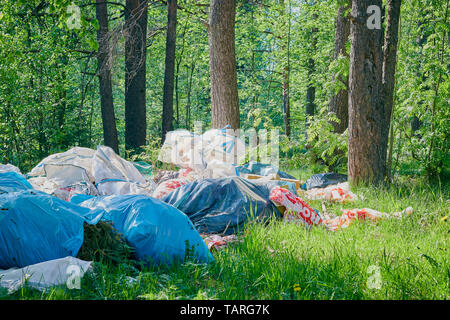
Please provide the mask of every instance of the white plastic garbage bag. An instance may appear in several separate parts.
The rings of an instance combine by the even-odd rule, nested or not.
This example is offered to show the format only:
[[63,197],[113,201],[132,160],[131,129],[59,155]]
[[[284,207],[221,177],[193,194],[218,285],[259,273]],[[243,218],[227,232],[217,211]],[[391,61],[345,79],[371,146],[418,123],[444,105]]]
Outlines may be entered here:
[[137,168],[131,163],[117,155],[110,147],[104,146],[98,146],[95,154],[93,158],[92,173],[96,184],[97,184],[106,179],[117,179],[145,184],[146,181]]
[[168,132],[166,135],[165,141],[159,153],[158,160],[164,162],[173,164],[183,168],[191,168],[196,171],[200,171],[206,169],[206,164],[203,158],[202,151],[202,141],[201,136],[196,135],[186,130],[179,129],[177,130]]
[[217,178],[237,175],[234,167],[245,160],[246,148],[245,143],[231,131],[223,129],[212,129],[207,131],[202,135],[196,135],[186,130],[176,130],[167,133],[165,141],[160,151],[158,160],[176,165],[182,168],[192,168],[196,173],[205,178]]
[[93,158],[96,151],[92,149],[88,148],[80,147],[74,147],[65,152],[61,153],[57,153],[49,156],[45,158],[27,174],[28,177],[45,176],[45,165],[47,164],[64,165],[72,165],[80,167],[85,169],[91,181],[95,181],[92,175],[92,168]]
[[20,169],[13,165],[9,164],[4,164],[6,165],[0,164],[0,173],[11,172],[15,172],[19,174],[21,174],[21,173]]
[[144,184],[140,183],[126,181],[110,180],[104,180],[96,185],[100,196],[107,195],[130,195],[128,194],[138,195],[142,194],[143,195],[151,196],[157,185],[151,180]]
[[67,285],[71,289],[79,289],[80,281],[84,274],[90,270],[92,261],[85,261],[69,256],[64,258],[52,260],[32,265],[23,268],[17,269],[0,270],[0,287],[7,288],[10,295],[19,289],[25,284],[31,287],[42,291],[50,287],[58,285]]

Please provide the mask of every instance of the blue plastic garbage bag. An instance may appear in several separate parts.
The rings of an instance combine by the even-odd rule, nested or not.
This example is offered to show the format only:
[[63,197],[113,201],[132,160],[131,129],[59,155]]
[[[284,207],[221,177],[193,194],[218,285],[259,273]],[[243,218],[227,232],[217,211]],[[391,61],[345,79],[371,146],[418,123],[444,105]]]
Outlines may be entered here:
[[261,220],[265,220],[274,215],[280,217],[280,213],[273,203],[269,199],[270,190],[267,186],[253,184],[249,180],[238,177],[230,177],[218,179],[208,179],[198,180],[178,188],[165,196],[162,200],[174,206],[186,214],[200,233],[217,233],[230,234],[234,233],[246,223],[254,219]]
[[12,172],[8,172],[0,173],[0,194],[3,193],[13,192],[31,189],[33,189],[31,185],[24,177],[17,173],[10,171]]
[[0,194],[0,269],[7,269],[13,267],[22,267],[50,260],[71,256],[76,256],[83,242],[83,221],[82,215],[86,215],[90,210],[67,202],[45,193],[33,190]]
[[311,176],[301,187],[301,188],[305,190],[309,190],[315,188],[324,188],[330,185],[338,184],[347,181],[347,175],[336,173],[325,173],[321,174],[316,174]]
[[112,222],[114,226],[136,250],[136,257],[140,260],[145,260],[149,258],[155,263],[170,263],[177,259],[184,259],[188,251],[195,260],[203,262],[210,262],[214,259],[203,240],[187,216],[177,209],[157,199],[142,195],[118,195],[112,196],[93,197],[84,201],[79,205],[92,209],[94,214],[99,209],[105,210],[100,219],[93,214],[90,223],[96,223],[100,220]]
[[297,179],[287,173],[280,170],[274,166],[269,164],[264,164],[252,161],[250,161],[250,162],[244,165],[237,167],[236,168],[236,172],[240,174],[251,174],[263,176],[266,176],[270,174],[278,174],[280,178],[293,179]]

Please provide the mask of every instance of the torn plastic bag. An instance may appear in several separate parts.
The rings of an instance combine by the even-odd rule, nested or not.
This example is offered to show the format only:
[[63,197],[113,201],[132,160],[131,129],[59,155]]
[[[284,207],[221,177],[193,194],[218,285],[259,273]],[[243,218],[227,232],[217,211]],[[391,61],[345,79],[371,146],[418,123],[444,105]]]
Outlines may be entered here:
[[306,181],[304,185],[302,185],[302,189],[307,190],[309,190],[315,188],[324,188],[330,185],[338,184],[347,181],[347,175],[335,173],[324,173],[322,174],[317,174],[313,175],[307,180]]
[[171,131],[166,134],[166,138],[158,156],[158,160],[167,163],[171,163],[182,168],[191,168],[200,172],[206,168],[206,163],[203,157],[202,150],[202,140],[200,136],[183,129],[176,129],[178,130]]
[[[71,197],[75,194],[98,195],[98,192],[94,185],[92,184],[86,171],[84,168],[73,165],[65,164],[45,164],[44,167],[45,174],[47,178],[58,186],[51,194],[52,194],[63,200],[69,201]],[[38,190],[45,191],[40,189]]]
[[98,146],[93,158],[92,173],[95,179],[95,183],[97,184],[106,179],[115,179],[145,184],[146,181],[137,168],[132,163],[127,161],[116,154],[112,148],[105,146]]
[[152,174],[153,169],[152,165],[144,161],[138,161],[132,163],[144,177],[144,178],[148,179]]
[[[236,136],[230,126],[226,126],[224,129],[211,129],[207,131],[201,136],[202,140],[202,153],[205,160],[208,165],[215,160],[226,164],[237,165],[245,160],[246,150],[246,144],[237,136]],[[232,175],[236,175],[234,171]]]
[[220,129],[212,129],[207,131],[202,135],[197,135],[185,130],[178,129],[167,133],[165,141],[160,151],[158,159],[160,161],[173,164],[183,168],[191,168],[204,177],[222,177],[230,175],[229,170],[232,167],[231,175],[236,175],[234,168],[235,165],[243,161],[245,157],[245,143],[226,128]]
[[349,186],[348,182],[344,182],[336,185],[331,185],[325,188],[316,188],[306,191],[306,195],[308,199],[313,200],[324,200],[332,202],[340,202],[342,203],[351,202],[357,199],[357,195],[351,192]]
[[275,206],[269,199],[269,189],[265,186],[258,186],[245,179],[238,177],[230,177],[228,178],[198,180],[177,189],[165,196],[162,200],[181,210],[190,218],[194,225],[200,233],[219,233],[230,234],[234,233],[246,223],[255,220],[265,220],[273,216],[281,216],[278,210]]
[[300,198],[296,196],[288,190],[280,187],[276,187],[271,190],[270,194],[270,198],[273,202],[286,208],[284,215],[285,220],[297,220],[309,227],[313,225],[317,225],[321,224],[323,220],[321,216],[318,211],[312,208],[308,203],[304,201]]
[[97,184],[97,188],[100,195],[119,195],[132,194],[139,195],[139,194],[151,196],[153,192],[157,185],[151,180],[149,180],[144,184],[116,179],[105,179]]
[[0,167],[0,173],[11,172],[15,172],[21,175],[21,173],[20,169],[15,166],[10,164],[6,164],[6,165],[1,164]]
[[[15,292],[25,285],[32,288],[42,291],[50,287],[60,285],[67,285],[68,283],[72,285],[78,286],[77,279],[81,279],[84,275],[91,267],[92,261],[85,261],[69,256],[68,257],[47,261],[31,265],[23,268],[17,269],[0,270],[0,287],[8,289],[8,293],[11,294]],[[72,276],[75,281],[71,282]]]
[[159,199],[163,197],[171,192],[176,189],[188,183],[189,183],[189,181],[184,179],[171,179],[162,182],[158,185],[151,196]]
[[21,175],[13,171],[8,172],[0,173],[0,194],[4,193],[13,192],[24,190],[33,189],[33,188],[29,182]]
[[83,242],[83,215],[89,214],[90,210],[62,200],[39,191],[29,190],[25,191],[0,194],[0,268],[5,269],[16,267],[21,267],[45,261],[71,256],[76,256]]
[[280,170],[274,166],[270,164],[263,164],[258,162],[252,161],[250,161],[250,162],[244,165],[237,167],[236,170],[240,174],[251,174],[263,176],[267,176],[271,175],[276,174],[281,178],[292,179],[297,179],[287,173]]
[[100,220],[112,222],[114,226],[136,250],[136,257],[141,260],[149,258],[156,263],[170,263],[177,259],[184,259],[186,253],[190,253],[194,259],[204,262],[210,262],[214,260],[206,245],[187,216],[177,209],[157,199],[141,195],[123,195],[117,196],[92,197],[79,205],[92,209],[104,209],[102,217],[93,217],[90,223],[96,223]]

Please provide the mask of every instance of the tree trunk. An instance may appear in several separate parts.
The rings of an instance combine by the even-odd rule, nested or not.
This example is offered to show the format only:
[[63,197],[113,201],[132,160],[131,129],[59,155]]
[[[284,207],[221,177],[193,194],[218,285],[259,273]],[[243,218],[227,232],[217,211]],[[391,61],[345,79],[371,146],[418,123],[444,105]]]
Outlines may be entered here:
[[[290,50],[291,28],[291,6],[290,1],[288,5],[287,20],[287,25],[288,23],[287,30],[287,37],[286,46],[282,45],[282,50],[286,49],[287,62],[284,67],[282,75],[283,81],[283,88],[282,92],[283,102],[283,120],[285,135],[289,137],[291,132],[290,117],[290,85],[289,87],[290,81]],[[282,7],[282,11],[281,15],[286,15],[286,9],[285,5],[284,0],[281,1]]]
[[350,31],[351,37],[350,69],[349,78],[349,116],[348,173],[350,182],[354,184],[367,183],[379,184],[383,182],[385,170],[386,146],[384,137],[385,127],[389,125],[386,121],[385,117],[382,85],[383,49],[383,29],[369,29],[367,23],[369,17],[367,12],[368,6],[375,5],[382,9],[382,0],[352,0],[352,15]]
[[[306,98],[306,102],[305,113],[306,117],[305,122],[305,135],[307,139],[308,117],[314,116],[316,107],[315,102],[315,86],[312,80],[315,70],[315,62],[312,56],[316,49],[317,40],[315,34],[319,30],[315,27],[311,29],[311,50],[310,54],[311,56],[308,60],[308,77],[310,82],[308,84]],[[313,20],[317,19],[317,14],[313,13]]]
[[177,13],[177,0],[168,0],[168,12],[166,46],[165,69],[163,96],[162,134],[162,142],[163,144],[167,132],[173,130],[173,105],[174,83],[175,52],[176,50],[176,35]]
[[116,123],[113,100],[110,66],[108,60],[109,51],[108,32],[108,22],[107,3],[102,0],[96,0],[96,17],[99,24],[99,28],[97,32],[98,48],[98,53],[97,57],[98,61],[100,95],[101,99],[101,109],[103,129],[104,143],[105,145],[111,147],[119,155],[117,130],[116,127]]
[[127,150],[139,151],[141,146],[146,145],[146,45],[147,23],[147,0],[126,0],[125,21],[125,66],[126,70],[125,77],[125,146]]
[[[337,94],[332,96],[329,103],[329,112],[333,112],[339,120],[339,123],[333,121],[332,124],[336,133],[342,133],[348,128],[348,77],[338,76],[337,79],[333,76],[333,81],[339,81],[345,85],[346,89],[340,90]],[[348,0],[346,4],[339,7],[336,22],[336,32],[334,56],[334,60],[337,60],[340,55],[347,57],[349,57],[346,48],[346,44],[348,40],[350,32],[350,22],[347,15],[344,17],[344,13],[351,7],[350,0]]]
[[[382,135],[383,140],[382,143],[387,146],[390,128],[391,116],[393,109],[394,101],[395,75],[397,56],[398,35],[400,14],[401,0],[388,0],[388,10],[387,23],[384,47],[383,74],[383,87],[384,109],[384,119],[386,124],[383,128],[384,131]],[[387,171],[390,171],[390,167],[386,166],[386,175],[390,176]],[[384,156],[386,159],[386,154]]]
[[239,102],[238,98],[235,50],[235,0],[211,0],[210,8],[209,27],[210,65],[211,91],[211,124],[212,128],[221,128],[230,125],[234,129],[238,129],[240,125]]

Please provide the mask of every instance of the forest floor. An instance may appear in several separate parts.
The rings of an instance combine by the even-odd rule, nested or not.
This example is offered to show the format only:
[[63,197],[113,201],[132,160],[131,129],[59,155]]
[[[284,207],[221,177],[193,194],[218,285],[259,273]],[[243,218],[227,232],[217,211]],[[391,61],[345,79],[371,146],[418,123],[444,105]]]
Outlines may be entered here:
[[[398,220],[384,220],[377,223],[355,222],[347,228],[334,233],[318,227],[308,230],[300,224],[272,221],[267,225],[253,224],[248,226],[241,242],[229,244],[226,249],[214,252],[215,263],[207,265],[187,262],[172,266],[162,266],[138,270],[126,262],[115,266],[95,263],[94,272],[82,277],[80,290],[70,290],[65,287],[56,287],[43,292],[27,288],[21,289],[11,296],[4,290],[0,291],[0,299],[446,299],[450,299],[449,224],[449,187],[438,183],[431,185],[421,178],[399,177],[401,181],[385,190],[359,189],[354,192],[365,197],[350,204],[326,204],[328,212],[340,213],[340,208],[369,208],[384,212],[397,212],[411,206],[414,210],[411,215]],[[308,201],[313,207],[322,210],[321,201]],[[307,172],[295,172],[294,176],[309,177]]]

